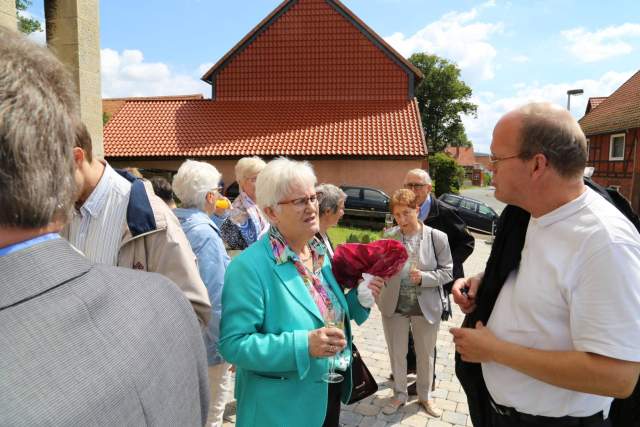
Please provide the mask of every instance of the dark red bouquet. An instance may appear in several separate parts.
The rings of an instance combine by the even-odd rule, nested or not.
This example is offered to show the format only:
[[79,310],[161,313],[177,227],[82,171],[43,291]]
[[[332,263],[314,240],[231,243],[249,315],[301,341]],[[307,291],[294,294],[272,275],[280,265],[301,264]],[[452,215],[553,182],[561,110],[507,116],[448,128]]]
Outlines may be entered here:
[[337,282],[346,288],[356,288],[363,273],[367,273],[373,276],[377,276],[386,280],[401,270],[408,257],[407,251],[401,242],[396,240],[382,239],[367,244],[347,243],[339,245],[335,248],[332,263],[332,270]]

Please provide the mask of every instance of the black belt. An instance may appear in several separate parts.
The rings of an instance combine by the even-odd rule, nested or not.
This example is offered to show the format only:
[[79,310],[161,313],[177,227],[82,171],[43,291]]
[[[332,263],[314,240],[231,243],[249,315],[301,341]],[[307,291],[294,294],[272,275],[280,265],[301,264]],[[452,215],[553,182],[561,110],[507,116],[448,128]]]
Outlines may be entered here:
[[602,411],[592,415],[583,417],[561,416],[563,417],[550,417],[537,415],[533,415],[520,412],[513,408],[497,404],[490,396],[489,401],[491,406],[495,413],[501,416],[507,417],[519,420],[523,422],[547,426],[564,427],[572,427],[587,426],[591,423],[596,423],[605,419]]

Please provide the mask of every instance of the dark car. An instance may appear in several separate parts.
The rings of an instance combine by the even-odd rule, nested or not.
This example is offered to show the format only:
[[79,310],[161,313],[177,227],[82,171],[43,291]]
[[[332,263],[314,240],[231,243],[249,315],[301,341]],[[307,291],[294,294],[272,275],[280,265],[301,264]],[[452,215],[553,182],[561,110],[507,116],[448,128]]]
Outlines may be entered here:
[[232,203],[235,199],[239,194],[239,187],[238,183],[235,181],[227,187],[224,193],[224,194]]
[[357,186],[350,186],[346,185],[339,187],[344,191],[347,196],[345,203],[345,213],[342,222],[348,224],[376,228],[383,228],[386,214],[389,213],[389,196],[379,189]]
[[440,201],[454,208],[457,213],[466,223],[469,228],[488,233],[492,233],[493,227],[499,216],[490,206],[480,201],[466,197],[447,193],[441,195],[439,198]]

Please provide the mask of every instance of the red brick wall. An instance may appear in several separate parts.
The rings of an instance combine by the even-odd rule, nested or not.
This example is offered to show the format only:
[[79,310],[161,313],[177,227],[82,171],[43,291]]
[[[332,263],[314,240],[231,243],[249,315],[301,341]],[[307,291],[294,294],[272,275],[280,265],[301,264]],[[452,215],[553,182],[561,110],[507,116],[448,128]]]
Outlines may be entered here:
[[341,100],[406,100],[408,95],[408,76],[404,71],[345,18],[323,0],[300,0],[228,63],[218,74],[215,82],[216,100],[247,100],[251,101],[270,100],[330,101]]
[[[595,167],[593,178],[595,182],[606,187],[609,186],[619,186],[622,195],[631,201],[633,207],[636,212],[640,212],[640,189],[638,184],[640,179],[640,148],[634,141],[640,137],[640,127],[622,132],[617,132],[606,134],[589,136],[589,150],[588,165]],[[611,135],[625,133],[625,149],[624,160],[620,161],[609,161]],[[632,184],[635,175],[636,185]]]
[[[332,183],[336,185],[351,184],[378,188],[390,195],[396,190],[401,188],[405,174],[408,170],[421,167],[421,160],[311,160],[319,183]],[[176,171],[183,161],[177,160],[158,161],[148,160],[141,160],[137,161],[113,161],[109,163],[115,167],[124,167],[129,166],[143,168]],[[225,186],[230,185],[235,179],[234,168],[237,160],[211,160],[210,162],[222,173]]]

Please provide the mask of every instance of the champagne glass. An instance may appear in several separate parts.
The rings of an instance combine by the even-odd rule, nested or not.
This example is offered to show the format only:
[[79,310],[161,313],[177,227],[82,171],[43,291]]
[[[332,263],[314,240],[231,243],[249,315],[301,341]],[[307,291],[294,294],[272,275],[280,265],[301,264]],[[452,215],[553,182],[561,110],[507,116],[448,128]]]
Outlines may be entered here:
[[[339,305],[335,305],[325,312],[325,327],[330,328],[337,328],[344,331],[344,313],[342,309]],[[342,375],[335,372],[335,365],[337,354],[335,354],[329,357],[329,372],[322,375],[322,379],[324,382],[331,383],[338,383],[344,380]]]
[[391,213],[387,213],[385,216],[385,231],[393,227],[394,222],[394,218],[392,214]]

